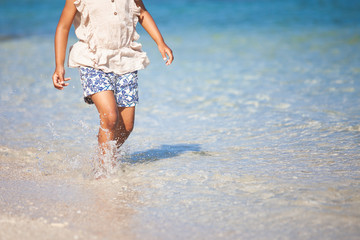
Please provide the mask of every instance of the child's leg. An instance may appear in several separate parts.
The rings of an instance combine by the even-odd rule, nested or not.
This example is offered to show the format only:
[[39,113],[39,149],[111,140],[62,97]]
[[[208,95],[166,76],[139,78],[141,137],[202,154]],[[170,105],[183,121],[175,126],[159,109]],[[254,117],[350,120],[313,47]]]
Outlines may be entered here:
[[91,96],[92,100],[95,104],[99,113],[100,121],[100,127],[98,136],[98,140],[100,148],[103,154],[112,147],[108,142],[115,140],[115,136],[116,128],[118,124],[119,120],[119,113],[117,105],[115,100],[113,91],[102,91]]
[[118,123],[116,127],[115,137],[118,146],[121,146],[125,141],[133,130],[135,115],[135,107],[119,107],[118,110],[119,115],[119,119]]

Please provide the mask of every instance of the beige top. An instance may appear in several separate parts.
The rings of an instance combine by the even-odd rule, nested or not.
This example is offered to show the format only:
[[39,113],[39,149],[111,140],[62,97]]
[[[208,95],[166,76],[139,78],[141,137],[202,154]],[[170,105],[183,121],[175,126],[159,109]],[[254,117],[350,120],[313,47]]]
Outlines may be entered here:
[[124,74],[145,68],[149,63],[146,53],[141,50],[141,44],[137,43],[139,36],[136,31],[136,26],[140,12],[140,8],[135,4],[135,0],[75,0],[75,4],[77,11],[73,22],[75,29],[75,33],[79,41],[70,48],[68,63],[69,67],[75,67],[86,66],[101,70],[105,72],[113,72],[119,74]]

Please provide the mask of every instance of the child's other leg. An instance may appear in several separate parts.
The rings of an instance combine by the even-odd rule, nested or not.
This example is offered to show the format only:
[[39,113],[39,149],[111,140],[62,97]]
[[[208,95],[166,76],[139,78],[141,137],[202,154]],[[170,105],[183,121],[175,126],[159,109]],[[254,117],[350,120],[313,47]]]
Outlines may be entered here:
[[126,140],[129,136],[132,131],[134,126],[135,112],[135,107],[118,107],[119,119],[116,129],[115,136],[116,142],[117,140],[117,145],[118,147],[122,145]]
[[115,99],[113,91],[102,91],[91,96],[92,101],[94,102],[99,113],[100,121],[100,126],[99,130],[98,139],[99,146],[103,155],[109,150],[116,150],[112,148],[110,141],[115,141],[115,135],[116,130],[119,120],[119,113],[117,105]]

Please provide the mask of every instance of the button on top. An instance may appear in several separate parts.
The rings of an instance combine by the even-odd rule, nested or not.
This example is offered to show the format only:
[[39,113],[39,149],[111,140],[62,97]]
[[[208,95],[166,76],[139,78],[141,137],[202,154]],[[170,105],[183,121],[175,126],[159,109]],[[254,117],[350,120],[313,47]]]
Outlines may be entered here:
[[114,2],[114,0],[111,0],[111,2]]
[[114,12],[114,15],[117,15],[117,12]]

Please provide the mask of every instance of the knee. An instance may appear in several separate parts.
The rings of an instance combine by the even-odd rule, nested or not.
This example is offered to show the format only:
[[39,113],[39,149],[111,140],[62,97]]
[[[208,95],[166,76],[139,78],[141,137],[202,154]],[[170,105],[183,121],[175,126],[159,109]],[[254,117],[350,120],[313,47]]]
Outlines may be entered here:
[[133,123],[128,123],[130,124],[126,124],[125,127],[126,132],[129,134],[133,131],[134,125]]
[[118,123],[119,119],[118,113],[115,111],[111,111],[109,112],[105,112],[107,113],[100,114],[100,118],[101,124],[103,128],[112,130],[115,129]]

